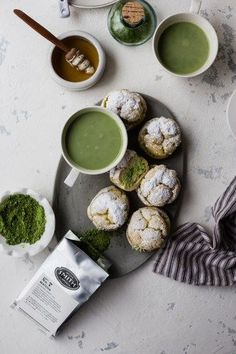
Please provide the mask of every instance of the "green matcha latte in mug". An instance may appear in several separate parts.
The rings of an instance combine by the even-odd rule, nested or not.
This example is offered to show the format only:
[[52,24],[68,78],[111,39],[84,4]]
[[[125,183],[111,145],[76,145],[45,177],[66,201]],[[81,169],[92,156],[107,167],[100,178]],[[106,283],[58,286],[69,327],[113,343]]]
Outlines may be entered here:
[[74,184],[80,172],[81,173],[95,175],[101,174],[107,172],[121,161],[126,151],[128,142],[126,129],[120,118],[115,114],[109,111],[104,108],[95,106],[82,109],[76,113],[68,120],[63,129],[61,141],[63,156],[72,169],[70,173],[64,181],[70,188]]
[[157,28],[153,40],[153,47],[154,53],[158,61],[163,68],[170,73],[176,76],[185,77],[193,77],[202,73],[208,69],[214,61],[216,57],[218,49],[218,41],[216,33],[211,24],[203,17],[198,14],[201,3],[199,0],[192,0],[192,5],[189,13],[181,13],[170,16],[161,22]]

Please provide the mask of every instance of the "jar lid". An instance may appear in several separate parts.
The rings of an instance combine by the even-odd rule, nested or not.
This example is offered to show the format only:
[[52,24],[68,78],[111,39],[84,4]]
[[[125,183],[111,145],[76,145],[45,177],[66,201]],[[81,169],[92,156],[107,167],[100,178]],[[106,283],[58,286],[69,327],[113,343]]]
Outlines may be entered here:
[[122,17],[124,21],[124,22],[133,27],[137,26],[139,24],[143,21],[145,17],[145,13],[143,5],[138,1],[128,1],[122,8]]

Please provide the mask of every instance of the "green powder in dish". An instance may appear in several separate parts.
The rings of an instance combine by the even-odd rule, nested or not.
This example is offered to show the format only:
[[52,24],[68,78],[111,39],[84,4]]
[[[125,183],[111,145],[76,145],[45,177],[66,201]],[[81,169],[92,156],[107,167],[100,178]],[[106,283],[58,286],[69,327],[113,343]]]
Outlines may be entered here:
[[10,196],[3,200],[0,204],[0,233],[6,240],[7,244],[11,245],[15,245],[23,243],[33,244],[40,239],[45,230],[46,218],[44,209],[35,199],[28,195],[20,194],[15,194]]
[[192,73],[200,69],[206,63],[209,53],[209,45],[207,36],[201,28],[193,23],[189,22],[178,22],[180,23],[175,23],[166,28],[160,37],[158,44],[158,51],[161,62],[167,69],[174,73],[183,75]]

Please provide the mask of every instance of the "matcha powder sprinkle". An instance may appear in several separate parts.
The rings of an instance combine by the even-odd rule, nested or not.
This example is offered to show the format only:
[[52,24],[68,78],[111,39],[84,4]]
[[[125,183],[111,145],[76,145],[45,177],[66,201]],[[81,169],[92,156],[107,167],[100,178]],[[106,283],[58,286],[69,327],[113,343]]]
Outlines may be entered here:
[[6,241],[9,245],[14,245],[18,244],[23,243],[33,244],[40,239],[45,230],[46,218],[44,209],[35,199],[28,195],[20,194],[15,194],[5,198],[1,204],[0,202],[0,234],[5,237]]

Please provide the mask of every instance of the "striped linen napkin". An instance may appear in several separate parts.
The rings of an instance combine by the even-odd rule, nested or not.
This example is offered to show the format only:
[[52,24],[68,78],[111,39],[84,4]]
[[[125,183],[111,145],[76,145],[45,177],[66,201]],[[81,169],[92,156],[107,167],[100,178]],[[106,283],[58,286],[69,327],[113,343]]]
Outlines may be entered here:
[[236,176],[222,195],[216,202],[212,210],[213,216],[215,220],[215,227],[212,235],[208,234],[206,230],[200,225],[196,223],[186,223],[179,227],[175,233],[171,235],[164,247],[158,251],[153,271],[173,279],[179,281],[194,285],[205,285],[226,286],[233,285],[236,281]]

